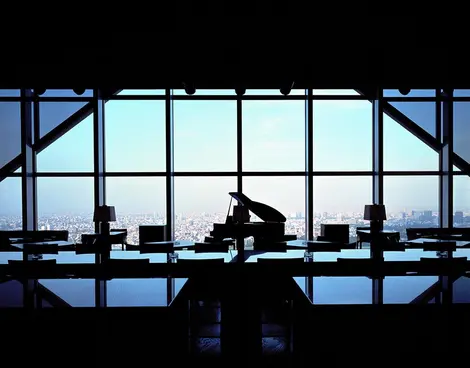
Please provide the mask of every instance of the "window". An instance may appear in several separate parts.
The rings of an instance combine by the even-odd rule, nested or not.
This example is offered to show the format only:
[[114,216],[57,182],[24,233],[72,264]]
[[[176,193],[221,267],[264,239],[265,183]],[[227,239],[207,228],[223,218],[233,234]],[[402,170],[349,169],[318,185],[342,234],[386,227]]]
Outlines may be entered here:
[[[426,131],[434,137],[436,136],[436,102],[403,102],[390,102],[388,103],[400,113]],[[385,101],[385,106],[387,103]]]
[[242,106],[243,116],[243,171],[305,171],[305,101],[244,101]]
[[93,153],[93,115],[89,115],[70,130],[53,142],[37,155],[37,172],[93,172],[94,168]]
[[120,95],[163,95],[165,94],[165,90],[163,89],[124,89],[117,94]]
[[19,97],[20,95],[20,90],[18,89],[0,89],[0,97]]
[[384,89],[383,92],[383,96],[386,97],[435,97],[436,95],[436,90],[434,89],[411,89],[409,93],[405,95],[404,95],[397,89]]
[[22,199],[21,188],[22,190],[21,178],[14,177],[12,178],[7,178],[0,182],[0,230],[22,230]]
[[467,161],[470,161],[470,147],[468,143],[468,138],[470,135],[470,102],[454,102],[454,120],[453,124],[454,148],[454,152],[460,156]]
[[[216,96],[223,95],[235,95],[235,89],[196,89],[196,91],[193,95],[197,96],[200,95],[218,95]],[[173,94],[177,96],[180,95],[187,95],[186,90],[182,89],[173,89]]]
[[76,94],[73,90],[63,89],[47,89],[45,93],[40,96],[41,97],[92,97],[93,95],[93,90],[91,89],[86,89],[83,94],[80,95]]
[[319,171],[372,171],[372,105],[369,101],[345,100],[335,101],[313,101],[314,130],[313,134],[314,164],[314,170]]
[[[276,89],[247,89],[245,95],[266,95],[283,96],[280,91],[280,88]],[[305,89],[292,89],[289,94],[290,95],[305,95],[306,91]]]
[[453,198],[454,220],[453,218],[454,227],[470,227],[470,177],[466,175],[462,176],[454,176],[453,181]]
[[0,168],[2,167],[16,157],[21,153],[21,112],[20,103],[14,102],[0,102]]
[[384,229],[400,231],[402,238],[406,239],[406,228],[417,227],[437,227],[439,224],[439,179],[437,175],[435,176],[389,176],[384,178],[384,203],[386,207],[387,219],[384,223]]
[[40,102],[39,107],[39,115],[40,137],[42,137],[67,121],[67,130],[79,123],[83,118],[83,112],[92,113],[92,107],[91,102],[85,102],[82,101],[78,102]]
[[314,223],[314,236],[320,236],[321,224],[350,224],[350,237],[356,237],[356,226],[368,226],[368,221],[363,221],[364,213],[364,205],[372,203],[372,176],[342,176],[335,176],[333,177],[313,177],[313,194],[314,214],[315,218]]
[[165,101],[131,100],[126,101],[118,100],[106,102],[105,109],[106,129],[105,127],[106,170],[112,172],[143,172],[166,171],[165,128]]
[[237,112],[236,101],[174,101],[174,171],[236,171],[237,167],[236,161],[237,157],[236,149],[237,145]]
[[164,177],[108,177],[106,180],[106,202],[108,205],[115,206],[117,221],[111,224],[111,228],[121,229],[124,228],[128,231],[127,241],[131,244],[139,244],[139,225],[152,224],[166,224],[166,191],[165,193],[166,182]]
[[94,207],[93,178],[53,178],[39,177],[37,181],[38,211],[38,230],[69,230],[69,239],[76,242],[80,242],[80,235],[83,233],[94,233],[94,224],[92,220],[93,216]]
[[384,114],[383,125],[383,136],[384,146],[383,150],[384,160],[384,171],[437,171],[439,168],[439,160],[438,153],[418,138],[401,126],[395,121]]
[[[279,176],[275,177],[243,177],[243,192],[252,200],[266,204],[280,211],[287,219],[285,227],[285,234],[296,234],[299,239],[305,239],[305,177],[301,176],[295,177],[284,177]],[[262,221],[252,214],[250,221]]]
[[230,197],[228,193],[237,190],[237,181],[235,177],[176,177],[174,185],[175,191],[175,239],[202,241],[210,232],[213,228],[213,223],[225,223],[230,201]]

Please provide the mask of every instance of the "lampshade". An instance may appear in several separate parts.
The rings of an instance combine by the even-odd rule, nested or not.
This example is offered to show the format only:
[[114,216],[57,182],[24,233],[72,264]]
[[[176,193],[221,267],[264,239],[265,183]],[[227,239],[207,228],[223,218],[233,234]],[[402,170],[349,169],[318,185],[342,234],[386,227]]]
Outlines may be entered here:
[[106,206],[99,206],[95,208],[95,210],[93,220],[95,222],[107,222],[116,221],[115,207],[113,206],[108,206],[104,205]]
[[365,205],[364,214],[364,219],[366,220],[377,221],[381,221],[386,220],[386,215],[385,206],[382,204],[374,204],[372,205]]

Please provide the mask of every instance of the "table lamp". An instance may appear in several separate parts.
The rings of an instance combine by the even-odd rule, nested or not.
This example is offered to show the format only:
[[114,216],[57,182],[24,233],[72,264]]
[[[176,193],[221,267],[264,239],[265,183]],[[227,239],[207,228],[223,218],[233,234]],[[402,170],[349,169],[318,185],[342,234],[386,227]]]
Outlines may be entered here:
[[109,235],[110,231],[110,226],[109,222],[116,221],[115,206],[109,206],[103,205],[105,206],[96,206],[94,213],[93,221],[99,223],[99,230],[100,234],[105,235]]
[[386,212],[384,204],[373,204],[371,205],[365,205],[364,214],[364,220],[369,220],[370,224],[371,234],[376,233],[381,231],[383,227],[383,221],[386,220]]

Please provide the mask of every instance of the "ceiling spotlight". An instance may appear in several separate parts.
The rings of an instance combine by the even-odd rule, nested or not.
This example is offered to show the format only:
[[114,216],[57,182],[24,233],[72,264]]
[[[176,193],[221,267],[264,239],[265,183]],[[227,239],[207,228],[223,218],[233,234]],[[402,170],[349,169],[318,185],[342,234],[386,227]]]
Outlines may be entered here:
[[246,92],[246,88],[235,88],[235,91],[238,96],[241,96],[245,94]]
[[285,95],[286,96],[290,94],[291,90],[292,89],[294,85],[294,81],[287,83],[283,86],[280,89],[281,94]]
[[74,88],[73,90],[75,94],[80,95],[81,95],[85,92],[85,88]]
[[398,90],[400,91],[399,92],[403,95],[408,95],[410,93],[411,89],[403,88]]
[[46,89],[44,88],[37,88],[39,89],[34,89],[34,93],[39,96],[40,95],[44,94],[46,91]]
[[183,86],[185,91],[188,95],[192,95],[195,94],[196,90],[193,84],[191,83],[187,83],[183,82]]

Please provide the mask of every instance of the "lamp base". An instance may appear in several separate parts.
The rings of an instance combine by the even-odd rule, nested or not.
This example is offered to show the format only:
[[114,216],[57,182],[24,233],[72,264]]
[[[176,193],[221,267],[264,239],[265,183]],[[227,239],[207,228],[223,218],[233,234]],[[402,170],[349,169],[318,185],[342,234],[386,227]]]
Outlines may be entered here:
[[109,222],[101,222],[100,225],[100,234],[103,235],[109,235],[110,233],[110,226]]

